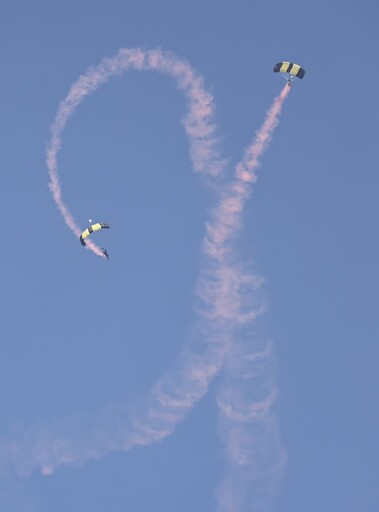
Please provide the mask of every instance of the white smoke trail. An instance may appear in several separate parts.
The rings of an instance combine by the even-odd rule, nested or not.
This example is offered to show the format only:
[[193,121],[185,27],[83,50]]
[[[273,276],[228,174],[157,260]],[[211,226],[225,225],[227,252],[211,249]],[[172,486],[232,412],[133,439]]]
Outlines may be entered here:
[[[62,135],[66,124],[77,108],[88,95],[94,92],[114,75],[121,74],[129,70],[148,71],[157,71],[170,75],[176,82],[179,89],[183,91],[188,102],[188,112],[183,122],[185,131],[190,141],[190,154],[195,171],[207,173],[212,176],[218,175],[222,170],[224,163],[219,158],[217,147],[217,141],[214,135],[215,127],[212,121],[214,113],[213,97],[204,89],[203,79],[185,62],[180,60],[170,53],[158,50],[144,51],[139,48],[134,49],[120,49],[115,58],[106,58],[98,66],[91,68],[72,85],[66,98],[62,101],[51,129],[52,136],[47,149],[47,164],[50,180],[49,186],[54,200],[66,223],[75,235],[79,236],[82,231],[76,223],[62,197],[62,192],[58,174],[57,156],[62,145]],[[104,258],[103,252],[90,240],[86,245],[96,254]]]
[[[227,354],[224,369],[224,380],[217,399],[221,420],[221,437],[225,443],[228,472],[221,485],[218,494],[218,512],[232,512],[250,510],[257,512],[267,511],[283,471],[285,460],[285,453],[281,444],[278,426],[273,410],[276,393],[276,389],[273,377],[273,354],[272,345],[263,335],[260,316],[264,311],[264,300],[259,289],[259,280],[245,271],[246,287],[239,296],[241,308],[246,314],[237,316],[232,344]],[[252,191],[252,185],[256,180],[256,171],[260,164],[260,158],[266,149],[278,122],[278,118],[284,101],[291,88],[286,85],[269,110],[261,128],[256,134],[254,141],[246,150],[243,158],[236,168],[235,180],[225,201],[229,205],[227,221],[222,223],[230,229],[221,230],[226,236],[240,227],[243,208]]]
[[[159,441],[170,435],[178,424],[207,390],[210,383],[221,367],[228,344],[229,334],[225,325],[225,313],[217,307],[226,301],[234,281],[225,282],[215,273],[204,278],[204,283],[211,279],[213,287],[217,290],[218,304],[207,301],[206,310],[199,306],[199,320],[196,333],[197,343],[182,353],[176,369],[159,380],[151,391],[147,401],[135,410],[122,404],[112,406],[91,415],[81,415],[64,418],[54,424],[33,426],[19,432],[7,443],[3,443],[0,450],[12,463],[21,474],[28,474],[38,467],[45,474],[51,474],[58,466],[81,463],[92,458],[99,458],[114,450],[127,450],[136,445],[145,445]],[[90,69],[75,82],[61,104],[52,127],[52,137],[47,149],[47,163],[50,179],[49,185],[55,202],[69,228],[78,237],[80,230],[63,199],[58,176],[57,157],[62,144],[63,131],[69,119],[86,96],[93,92],[113,75],[132,69],[143,71],[153,70],[168,74],[175,80],[179,89],[183,91],[188,104],[188,110],[183,124],[190,141],[190,153],[195,171],[205,173],[212,177],[218,176],[225,164],[219,157],[215,135],[213,98],[204,88],[203,79],[187,64],[169,53],[158,50],[146,51],[139,49],[121,49],[113,59],[104,59],[99,66]],[[90,247],[96,254],[103,255],[93,243]],[[209,322],[208,313],[212,315],[213,320]]]
[[[45,474],[51,474],[59,466],[83,463],[85,460],[101,458],[113,450],[126,450],[138,445],[143,446],[162,440],[173,432],[177,424],[182,421],[199,399],[206,393],[210,383],[227,360],[225,387],[218,401],[221,413],[225,418],[224,427],[232,480],[239,476],[236,468],[251,466],[256,453],[244,439],[255,439],[254,432],[259,433],[257,418],[266,420],[260,422],[264,436],[270,437],[270,428],[274,424],[270,415],[274,392],[257,401],[257,394],[253,401],[239,381],[244,380],[244,370],[237,356],[243,361],[257,361],[256,347],[245,343],[238,330],[253,323],[261,314],[265,306],[259,298],[259,290],[262,280],[241,267],[235,254],[234,237],[240,228],[243,209],[256,178],[255,172],[277,122],[282,104],[289,91],[288,86],[274,102],[261,129],[236,170],[236,176],[230,187],[225,190],[207,225],[203,249],[205,260],[198,284],[199,303],[196,330],[196,342],[183,352],[175,369],[157,382],[145,403],[134,409],[125,404],[114,405],[91,415],[71,416],[46,425],[36,425],[19,431],[8,441],[0,444],[0,459],[9,461],[20,474],[28,474],[38,467]],[[203,81],[188,64],[161,50],[146,51],[138,49],[120,49],[114,58],[104,59],[99,66],[89,69],[72,87],[60,106],[52,128],[52,137],[47,149],[47,163],[50,179],[49,185],[55,202],[69,228],[78,236],[81,231],[64,201],[58,176],[57,157],[62,144],[63,131],[69,119],[83,100],[114,75],[130,70],[146,71],[150,70],[166,73],[174,79],[188,102],[188,110],[183,123],[190,142],[190,152],[194,170],[216,178],[220,174],[225,163],[220,159],[215,135],[213,98],[204,88]],[[235,497],[228,487],[226,479],[220,492],[223,502],[238,503]],[[257,376],[255,382],[259,387],[268,374],[266,369]],[[103,257],[99,248],[91,243],[90,250]],[[239,510],[231,506],[222,510]],[[246,300],[247,296],[253,299],[253,304]],[[272,383],[266,389],[273,390]]]

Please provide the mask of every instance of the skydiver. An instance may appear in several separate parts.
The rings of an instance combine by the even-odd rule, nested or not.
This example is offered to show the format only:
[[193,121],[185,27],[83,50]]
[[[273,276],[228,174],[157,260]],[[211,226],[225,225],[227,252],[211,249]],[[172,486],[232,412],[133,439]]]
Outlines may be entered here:
[[106,249],[105,248],[101,248],[102,253],[105,255],[108,260],[109,260],[109,255]]

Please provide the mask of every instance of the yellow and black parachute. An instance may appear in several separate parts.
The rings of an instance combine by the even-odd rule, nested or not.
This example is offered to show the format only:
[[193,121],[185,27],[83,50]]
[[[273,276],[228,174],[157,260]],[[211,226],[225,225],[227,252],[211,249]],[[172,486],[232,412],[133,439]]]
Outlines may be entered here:
[[290,62],[278,62],[274,67],[273,71],[276,72],[286,73],[292,77],[296,77],[302,79],[303,79],[304,75],[305,75],[305,71],[300,65]]
[[86,245],[85,240],[87,238],[91,235],[92,232],[98,231],[102,229],[108,228],[111,227],[107,224],[103,223],[96,223],[91,225],[86,229],[82,232],[79,238],[82,245],[84,246]]

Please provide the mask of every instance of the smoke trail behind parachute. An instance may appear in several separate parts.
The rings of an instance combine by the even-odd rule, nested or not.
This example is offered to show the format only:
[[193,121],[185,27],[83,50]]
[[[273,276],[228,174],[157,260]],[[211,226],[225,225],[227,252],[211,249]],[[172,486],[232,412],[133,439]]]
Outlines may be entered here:
[[[26,429],[21,438],[4,444],[0,448],[21,472],[30,472],[38,466],[44,474],[51,474],[59,466],[77,464],[93,458],[100,458],[115,450],[128,450],[137,445],[143,446],[160,441],[170,435],[208,389],[209,385],[225,364],[225,381],[221,390],[224,400],[217,399],[225,435],[224,439],[228,457],[229,473],[236,477],[241,459],[249,465],[254,457],[254,438],[247,452],[242,440],[251,434],[251,421],[264,416],[268,443],[277,438],[277,430],[273,422],[271,409],[275,396],[275,390],[272,385],[260,403],[249,403],[250,397],[245,391],[246,381],[241,384],[243,368],[235,364],[241,345],[238,335],[241,328],[251,326],[265,310],[259,299],[259,289],[263,280],[238,264],[238,246],[235,241],[235,235],[241,228],[244,207],[251,194],[260,160],[268,146],[277,123],[283,103],[290,90],[287,85],[274,101],[252,143],[245,151],[241,162],[236,166],[234,178],[222,193],[207,224],[203,248],[205,260],[198,282],[199,304],[196,331],[203,344],[203,351],[199,353],[190,347],[183,351],[176,368],[158,380],[150,391],[145,404],[137,415],[124,404],[109,407],[88,417],[83,415],[73,416],[42,427]],[[172,54],[158,50],[148,51],[123,49],[112,59],[104,59],[101,64],[80,77],[61,104],[52,127],[52,135],[47,151],[47,162],[50,180],[49,186],[56,204],[69,228],[78,237],[81,231],[64,201],[58,175],[58,154],[62,144],[62,134],[68,121],[82,101],[113,76],[132,69],[140,71],[157,71],[168,74],[175,80],[179,89],[184,92],[188,108],[183,125],[190,142],[190,153],[195,171],[205,173],[215,179],[220,175],[225,163],[220,159],[215,135],[213,98],[204,88],[203,81],[188,64],[175,58]],[[224,483],[221,490],[226,503],[237,504],[236,489],[231,489]],[[269,381],[270,365],[263,365],[261,377]],[[246,355],[254,357],[254,339]],[[236,405],[242,403],[249,413],[242,414]],[[235,424],[241,425],[240,438],[235,436]],[[263,350],[265,362],[271,358],[271,352]],[[91,250],[100,256],[104,256],[94,244]],[[231,379],[229,372],[231,367],[237,379]]]

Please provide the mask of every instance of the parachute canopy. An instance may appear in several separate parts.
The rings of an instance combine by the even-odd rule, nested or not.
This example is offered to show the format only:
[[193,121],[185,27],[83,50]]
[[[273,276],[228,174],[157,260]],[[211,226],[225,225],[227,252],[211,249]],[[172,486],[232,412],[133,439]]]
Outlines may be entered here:
[[79,238],[82,245],[84,246],[86,245],[85,240],[87,238],[91,235],[92,232],[98,231],[102,229],[108,228],[111,227],[107,224],[103,223],[96,223],[91,225],[86,229],[82,232]]
[[274,67],[273,71],[276,72],[286,73],[294,77],[298,78],[303,79],[303,78],[305,74],[305,70],[299,65],[294,63],[288,62],[278,62]]

